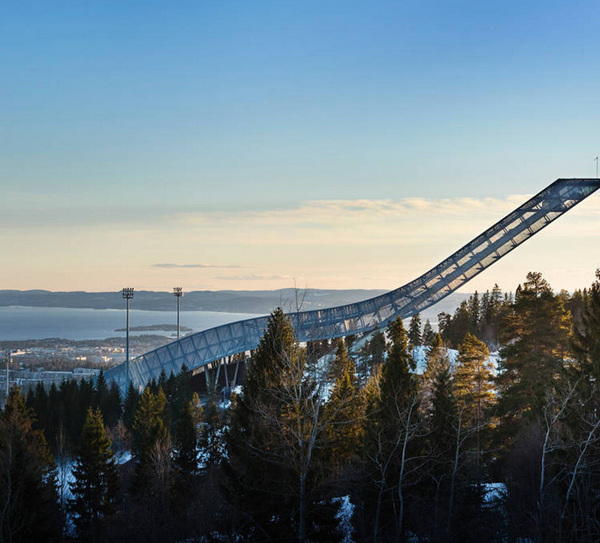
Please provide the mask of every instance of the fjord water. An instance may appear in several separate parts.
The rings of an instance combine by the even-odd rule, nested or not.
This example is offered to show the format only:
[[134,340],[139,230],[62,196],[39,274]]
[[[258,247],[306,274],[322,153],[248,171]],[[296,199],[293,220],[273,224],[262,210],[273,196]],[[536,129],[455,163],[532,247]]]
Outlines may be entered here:
[[[0,341],[57,338],[78,340],[87,339],[104,339],[110,337],[124,337],[125,332],[116,332],[117,329],[126,328],[126,310],[105,309],[101,310],[74,308],[25,307],[10,306],[0,308]],[[248,319],[258,315],[253,314],[200,311],[182,311],[180,317],[181,325],[197,331],[240,320]],[[130,327],[170,324],[176,325],[176,312],[130,310]],[[155,331],[134,332],[138,334],[157,334],[173,336],[174,332]]]

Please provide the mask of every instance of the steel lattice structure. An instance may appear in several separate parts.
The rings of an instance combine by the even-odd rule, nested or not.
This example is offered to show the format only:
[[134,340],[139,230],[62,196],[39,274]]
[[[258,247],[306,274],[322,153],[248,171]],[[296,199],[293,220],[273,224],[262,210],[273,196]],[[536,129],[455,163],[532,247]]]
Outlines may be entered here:
[[[559,179],[553,183],[423,275],[396,290],[364,301],[331,308],[289,314],[299,341],[323,340],[372,331],[398,317],[407,318],[433,305],[457,289],[600,188],[600,179]],[[264,316],[223,325],[192,334],[133,359],[130,364],[131,382],[137,387],[143,387],[153,378],[158,378],[162,370],[167,375],[179,372],[183,365],[193,370],[235,354],[255,350],[266,327],[268,317]],[[127,383],[126,368],[123,364],[107,370],[105,378],[115,380],[124,393]]]

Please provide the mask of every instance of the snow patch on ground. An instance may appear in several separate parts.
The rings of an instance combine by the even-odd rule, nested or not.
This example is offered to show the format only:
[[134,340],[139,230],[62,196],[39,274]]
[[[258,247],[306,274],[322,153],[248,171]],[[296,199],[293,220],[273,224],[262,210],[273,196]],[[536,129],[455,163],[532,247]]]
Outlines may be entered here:
[[115,453],[115,458],[116,462],[120,465],[122,465],[126,463],[132,459],[132,455],[130,451],[126,450],[121,450],[116,452]]
[[60,495],[66,504],[66,501],[73,498],[70,487],[70,483],[74,483],[75,479],[73,472],[75,465],[75,460],[67,457],[57,459],[57,478],[59,497]]
[[352,518],[355,507],[350,500],[350,496],[343,496],[338,498],[333,498],[332,503],[339,503],[339,509],[336,514],[336,518],[338,521],[340,530],[343,535],[342,543],[354,543],[352,536],[353,529],[352,522]]
[[412,355],[414,362],[415,360],[416,368],[415,373],[420,374],[425,373],[427,365],[427,354],[431,347],[423,346],[416,346],[412,351]]
[[[425,373],[427,366],[427,358],[428,354],[431,349],[431,346],[416,346],[411,353],[416,364],[416,369],[415,373],[420,374]],[[458,355],[458,351],[454,349],[446,349],[446,353],[449,361],[450,367],[452,370],[455,368],[456,362]]]
[[[228,410],[231,406],[231,398],[234,394],[237,396],[241,396],[243,391],[242,385],[238,385],[235,387],[227,389],[223,389],[222,394],[223,396],[221,400],[217,403],[217,407],[222,410]],[[203,405],[207,404],[208,400],[205,400]]]
[[495,377],[497,375],[498,367],[499,363],[501,359],[500,353],[497,351],[493,351],[495,352],[490,353],[489,359],[488,359],[491,364],[492,373]]
[[[416,369],[415,373],[420,374],[425,373],[427,366],[427,357],[431,347],[427,346],[416,346],[412,352],[413,359],[415,360],[416,365]],[[501,357],[498,351],[493,351],[487,360],[491,365],[493,375],[496,375],[498,365]],[[451,370],[455,369],[458,357],[458,350],[452,349],[446,349],[446,353],[449,361]]]
[[[75,482],[75,477],[73,472],[76,464],[76,460],[68,457],[57,458],[56,462],[57,466],[57,482],[59,495],[62,499],[64,503],[73,498],[70,485]],[[121,450],[115,452],[115,459],[117,464],[121,465],[131,460],[132,456],[131,451]]]
[[505,497],[507,492],[506,485],[500,482],[495,482],[491,483],[487,483],[483,484],[484,489],[483,502],[488,506],[493,506],[497,504]]
[[366,345],[366,344],[372,340],[374,333],[375,332],[371,332],[361,337],[356,339],[349,348],[349,352],[353,354],[358,354]]

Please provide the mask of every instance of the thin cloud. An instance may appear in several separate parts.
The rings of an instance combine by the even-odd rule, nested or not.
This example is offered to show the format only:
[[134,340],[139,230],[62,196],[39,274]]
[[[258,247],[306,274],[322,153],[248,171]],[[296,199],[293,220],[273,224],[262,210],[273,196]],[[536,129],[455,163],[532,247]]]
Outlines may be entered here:
[[241,269],[245,266],[237,265],[224,265],[202,264],[189,264],[167,263],[158,263],[152,265],[152,267],[163,268],[209,268],[232,269]]
[[217,279],[231,281],[252,281],[275,280],[287,280],[291,278],[289,276],[281,275],[263,275],[252,274],[248,275],[224,276],[215,278]]
[[289,225],[302,227],[317,228],[333,224],[376,223],[385,220],[408,220],[425,216],[471,217],[473,213],[485,213],[491,209],[501,211],[510,211],[527,200],[531,196],[523,195],[512,195],[506,198],[486,198],[482,199],[466,198],[443,199],[409,198],[398,200],[345,200],[307,201],[291,208],[281,208],[259,211],[214,212],[204,213],[180,213],[177,218],[184,224],[200,226],[217,223],[254,225],[267,227]]

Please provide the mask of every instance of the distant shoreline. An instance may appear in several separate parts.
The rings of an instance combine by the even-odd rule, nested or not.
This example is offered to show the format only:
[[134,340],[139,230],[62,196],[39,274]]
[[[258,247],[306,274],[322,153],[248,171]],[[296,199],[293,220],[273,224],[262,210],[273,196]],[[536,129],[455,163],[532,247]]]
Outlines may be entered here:
[[[141,332],[154,331],[177,332],[177,326],[170,324],[158,324],[156,325],[135,326],[128,329],[132,332]],[[193,331],[193,329],[185,326],[180,326],[180,331],[189,332]],[[126,328],[119,328],[114,330],[117,332],[126,332]]]
[[[180,304],[181,312],[202,311],[209,312],[267,314],[280,307],[287,312],[320,309],[342,305],[368,299],[386,292],[385,290],[311,290],[282,289],[271,291],[197,291],[185,292]],[[40,290],[21,291],[17,290],[0,290],[0,307],[33,307],[79,309],[108,309],[121,310],[125,307],[121,292],[56,292]],[[131,309],[174,312],[176,307],[173,293],[140,290],[135,292],[131,305]]]

